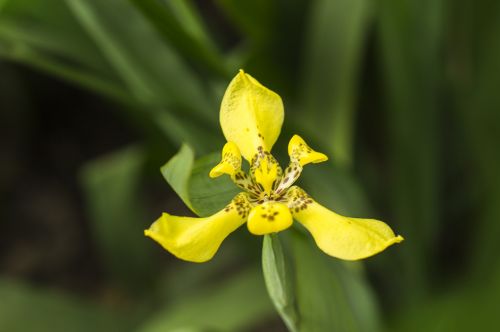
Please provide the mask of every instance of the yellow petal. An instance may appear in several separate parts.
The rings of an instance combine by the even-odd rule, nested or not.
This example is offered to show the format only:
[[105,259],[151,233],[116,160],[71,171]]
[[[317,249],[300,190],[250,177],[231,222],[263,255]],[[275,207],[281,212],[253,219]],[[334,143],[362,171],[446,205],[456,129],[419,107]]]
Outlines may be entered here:
[[285,204],[274,202],[266,202],[253,208],[249,215],[247,225],[250,232],[256,235],[263,235],[278,232],[284,230],[292,225],[293,219],[289,209]]
[[[290,188],[289,199],[292,203],[288,203],[291,209],[294,217],[310,232],[319,248],[329,255],[346,260],[356,260],[366,258],[382,251],[392,244],[403,241],[403,237],[395,235],[389,226],[381,221],[370,219],[351,218],[339,215],[334,212],[329,210],[311,199],[303,190],[297,187]],[[296,201],[290,200],[291,197],[296,197]]]
[[262,146],[264,150],[270,151],[279,135],[284,118],[284,109],[282,101],[279,95],[263,86],[259,82],[241,70],[230,83],[224,95],[221,106],[220,113],[220,121],[223,132],[227,140],[236,143],[245,159],[250,161],[257,152],[258,147]]
[[328,160],[328,158],[324,153],[317,152],[310,148],[302,138],[298,135],[294,135],[290,141],[288,147],[288,152],[291,160],[299,162],[301,166],[311,163],[319,163]]
[[247,194],[239,193],[228,206],[219,212],[209,217],[203,218],[183,217],[175,216],[165,213],[157,220],[153,223],[149,229],[145,231],[145,235],[150,237],[161,245],[165,249],[177,257],[184,260],[194,262],[204,262],[210,260],[215,254],[222,242],[230,233],[234,231],[246,221],[250,209],[250,205],[247,199]]
[[223,174],[227,174],[233,177],[241,168],[241,155],[239,150],[236,144],[232,142],[227,142],[224,146],[222,152],[222,157],[221,162],[217,165],[210,171],[209,176],[213,178],[221,176]]

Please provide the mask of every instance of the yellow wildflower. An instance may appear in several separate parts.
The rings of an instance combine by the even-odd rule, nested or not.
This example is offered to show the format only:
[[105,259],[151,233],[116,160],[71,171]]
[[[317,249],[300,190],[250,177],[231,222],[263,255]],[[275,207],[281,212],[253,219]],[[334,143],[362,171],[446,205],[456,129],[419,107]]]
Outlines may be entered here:
[[[240,193],[221,211],[209,217],[203,218],[181,217],[165,213],[144,233],[180,259],[195,262],[205,262],[213,257],[224,239],[232,232],[246,222],[249,231],[256,235],[261,235],[283,231],[292,225],[294,219],[301,223],[312,235],[319,248],[329,255],[347,260],[356,260],[368,257],[380,252],[389,246],[404,239],[400,236],[396,236],[389,226],[379,220],[344,217],[329,210],[313,200],[306,192],[294,184],[306,164],[327,161],[327,156],[310,148],[300,136],[294,135],[289,142],[288,151],[291,161],[284,171],[270,152],[279,135],[284,117],[284,108],[280,96],[262,85],[252,77],[241,70],[228,86],[222,101],[220,113],[220,123],[227,142],[223,148],[221,162],[212,169],[209,175],[213,178],[226,174],[230,176],[234,183],[244,191]],[[249,175],[241,170],[242,156],[250,163]]]

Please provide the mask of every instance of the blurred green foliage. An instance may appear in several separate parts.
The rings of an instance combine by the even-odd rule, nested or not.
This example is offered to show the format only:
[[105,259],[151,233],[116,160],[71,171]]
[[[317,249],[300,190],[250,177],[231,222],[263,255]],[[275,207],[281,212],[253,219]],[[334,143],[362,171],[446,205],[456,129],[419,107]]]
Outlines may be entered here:
[[[241,231],[225,242],[216,258],[204,267],[166,259],[167,255],[143,237],[142,230],[162,211],[152,210],[143,193],[145,183],[161,180],[160,173],[151,174],[151,165],[156,169],[180,150],[161,170],[169,184],[192,210],[204,216],[218,210],[238,191],[227,179],[209,180],[208,171],[217,161],[224,141],[218,123],[218,107],[227,83],[240,67],[282,96],[286,111],[285,128],[275,148],[279,158],[291,133],[303,134],[317,150],[327,152],[332,162],[306,169],[300,183],[323,204],[339,212],[356,216],[374,216],[386,221],[407,240],[365,263],[349,264],[324,256],[298,228],[278,235],[264,246],[264,272],[273,302],[289,328],[301,331],[446,331],[491,330],[500,323],[494,309],[500,298],[500,240],[500,154],[497,147],[500,137],[500,2],[492,0],[427,1],[361,0],[268,1],[82,0],[0,0],[0,56],[5,64],[18,62],[80,86],[111,100],[142,138],[135,144],[82,165],[80,179],[92,234],[110,289],[127,299],[116,307],[89,294],[87,299],[58,290],[34,288],[20,280],[0,279],[0,330],[10,331],[260,331],[284,329],[265,291],[264,277],[259,273],[261,242]],[[1,113],[16,112],[16,91],[3,81]]]

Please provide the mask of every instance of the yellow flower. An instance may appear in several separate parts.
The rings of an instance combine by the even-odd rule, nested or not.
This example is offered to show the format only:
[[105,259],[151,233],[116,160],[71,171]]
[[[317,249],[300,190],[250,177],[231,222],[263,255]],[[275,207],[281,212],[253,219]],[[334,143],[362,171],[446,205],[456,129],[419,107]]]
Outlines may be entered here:
[[[344,217],[329,210],[313,200],[305,191],[294,185],[305,165],[327,161],[327,156],[310,148],[300,136],[294,135],[289,142],[288,151],[291,161],[284,171],[270,152],[279,135],[284,117],[284,109],[280,96],[265,87],[252,77],[241,70],[228,86],[222,101],[220,113],[220,123],[227,142],[223,148],[221,162],[212,169],[209,175],[213,178],[226,174],[230,176],[234,183],[243,190],[222,210],[212,216],[204,218],[180,217],[165,213],[145,231],[145,235],[150,237],[180,259],[195,262],[204,262],[210,260],[215,254],[222,242],[228,235],[246,222],[249,231],[256,235],[261,235],[283,231],[292,225],[294,219],[301,223],[312,235],[319,248],[329,255],[347,260],[356,260],[368,257],[380,252],[389,246],[404,239],[400,236],[396,236],[389,226],[379,220]],[[241,170],[242,156],[250,163],[250,169],[248,174]]]

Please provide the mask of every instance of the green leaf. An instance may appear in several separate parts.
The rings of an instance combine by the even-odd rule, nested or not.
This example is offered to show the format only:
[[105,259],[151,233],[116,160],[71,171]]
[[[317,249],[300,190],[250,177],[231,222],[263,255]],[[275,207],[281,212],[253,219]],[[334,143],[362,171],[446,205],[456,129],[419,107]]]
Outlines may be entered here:
[[179,152],[160,169],[165,179],[178,194],[188,207],[199,216],[208,216],[218,211],[228,204],[235,195],[240,191],[231,181],[228,177],[224,176],[214,179],[208,176],[210,169],[214,167],[220,160],[220,153],[214,153],[194,161],[194,153],[187,145],[183,145]]
[[[175,112],[176,106],[171,104],[169,107],[155,109],[147,112],[147,115],[150,115],[155,125],[159,128],[163,135],[171,141],[175,147],[184,143],[188,144],[197,151],[205,153],[212,151],[214,146],[218,146],[222,145],[222,140],[219,133],[211,129],[212,127],[201,119],[197,119],[188,113]],[[138,118],[144,116],[143,110],[139,110],[135,109],[135,114]]]
[[0,279],[0,331],[23,332],[29,331],[48,332],[70,331],[74,332],[101,331],[132,331],[137,323],[135,317],[129,313],[126,315],[94,303],[83,301],[61,292],[50,290],[40,290],[15,281]]
[[[222,0],[217,0],[217,3],[235,23],[240,30],[255,44],[260,44],[267,39],[274,24],[273,18],[275,18],[278,8],[277,4],[271,1],[262,0],[248,1]],[[255,19],[257,17],[260,19],[257,25]]]
[[370,205],[359,181],[352,172],[344,168],[339,168],[334,163],[326,162],[325,163],[314,165],[304,170],[299,179],[298,185],[302,187],[314,198],[323,205],[341,214],[361,217],[364,216],[368,217],[368,215],[371,211]]
[[5,5],[6,5],[9,0],[0,0],[0,11],[2,10]]
[[74,19],[64,2],[56,0],[35,1],[31,0],[6,0],[3,8],[0,12],[0,40],[8,40],[29,46],[42,52],[59,57],[67,61],[71,61],[78,66],[82,66],[87,69],[107,75],[112,74],[112,72],[96,46]]
[[131,147],[93,161],[86,165],[81,174],[81,182],[84,190],[87,206],[90,214],[92,230],[96,240],[106,269],[109,274],[124,285],[138,289],[145,287],[152,276],[153,267],[151,251],[143,234],[148,219],[146,214],[140,186],[145,158],[143,151],[137,147]]
[[128,1],[114,0],[103,1],[95,0],[80,1],[76,0],[65,0],[68,6],[76,19],[92,38],[108,61],[128,87],[131,94],[141,103],[150,107],[173,104],[180,106],[176,111],[188,112],[195,115],[208,123],[215,124],[217,119],[212,114],[215,105],[213,100],[209,98],[202,85],[201,81],[172,48],[165,44],[147,19]]
[[392,208],[392,214],[400,232],[413,241],[407,241],[398,251],[402,256],[402,271],[401,276],[393,287],[406,289],[404,296],[410,301],[422,296],[428,287],[427,272],[433,256],[440,215],[440,152],[441,132],[439,126],[442,109],[439,94],[444,73],[442,61],[442,46],[444,42],[444,29],[446,1],[424,1],[419,7],[408,1],[385,0],[378,2],[377,30],[385,96],[388,106],[383,108],[387,122],[389,166],[392,171],[389,179]]
[[211,92],[206,92],[201,79],[188,68],[174,50],[161,39],[143,16],[130,4],[125,1],[111,0],[105,3],[97,1],[58,1],[54,0],[40,1],[25,0],[11,1],[6,2],[0,14],[0,57],[30,65],[81,85],[129,106],[129,115],[134,117],[134,123],[138,123],[137,118],[146,119],[159,127],[172,142],[187,141],[201,151],[209,151],[208,145],[216,141],[213,134],[217,117],[213,112],[217,108]]
[[199,291],[208,287],[222,276],[226,276],[227,271],[234,270],[234,266],[241,266],[242,257],[245,253],[241,249],[241,243],[235,237],[231,237],[223,243],[224,248],[220,250],[214,258],[209,261],[202,264],[195,264],[179,260],[175,260],[163,271],[158,284],[159,287],[155,288],[155,296],[163,300],[169,305],[175,305],[182,298],[198,296]]
[[339,331],[379,331],[379,326],[377,312],[372,293],[361,275],[357,264],[348,264],[323,254],[304,234],[294,231],[292,241],[296,280],[296,297],[300,318],[299,330],[308,332]]
[[163,309],[150,318],[147,324],[139,331],[144,332],[177,331],[241,331],[272,317],[274,311],[266,293],[261,273],[258,268],[251,268],[239,273],[230,279],[222,281],[209,285],[194,296],[185,297],[174,304]]
[[303,78],[302,93],[299,103],[300,108],[295,117],[300,129],[308,131],[308,137],[313,138],[326,145],[327,152],[338,165],[348,166],[352,163],[353,153],[354,126],[357,86],[364,48],[364,42],[368,33],[368,26],[371,18],[372,0],[320,0],[314,2],[308,21],[305,50],[305,61],[302,74]]
[[[496,203],[500,201],[500,155],[497,150],[500,139],[500,96],[498,92],[500,63],[500,46],[497,40],[500,29],[500,6],[498,2],[476,4],[472,2],[466,2],[453,4],[453,8],[457,13],[454,32],[455,36],[452,50],[454,65],[451,69],[453,74],[454,94],[456,98],[454,110],[460,122],[462,144],[456,142],[460,162],[464,164],[464,174],[475,174],[469,178],[470,185],[466,187],[466,183],[460,182],[460,192],[468,193],[470,198],[463,206],[474,204],[473,221],[460,214],[460,218],[450,221],[450,226],[455,227],[455,222],[470,223],[466,227],[475,227],[470,263],[475,274],[481,277],[491,272],[491,253],[500,251],[498,236],[500,229],[500,205]],[[463,208],[463,213],[468,213]]]
[[224,61],[207,32],[208,31],[191,2],[192,1],[168,1],[146,0],[131,0],[133,4],[147,16],[151,22],[161,34],[167,42],[171,44],[185,57],[191,60],[192,64],[201,65],[205,68],[220,76],[226,77],[228,74],[223,65]]
[[188,184],[190,179],[194,161],[194,151],[187,145],[184,143],[178,153],[169,160],[166,164],[161,167],[161,172],[165,179],[179,196],[188,207],[196,213],[196,210],[192,208],[190,197],[189,199]]
[[295,297],[293,291],[293,282],[290,269],[284,255],[280,240],[277,234],[264,235],[262,254],[262,267],[267,289],[273,303],[286,325],[290,331],[298,331],[297,324],[299,320],[295,305]]
[[194,207],[199,212],[201,216],[205,216],[210,215],[224,208],[241,190],[233,183],[229,177],[224,175],[214,179],[208,176],[211,169],[220,162],[220,153],[213,153],[196,160],[192,172],[189,187],[190,197]]
[[479,275],[473,280],[468,279],[466,283],[461,283],[453,285],[448,289],[439,293],[435,292],[427,298],[395,316],[390,331],[418,332],[423,331],[435,332],[448,331],[461,332],[494,330],[500,323],[500,318],[498,314],[498,304],[500,300],[500,272],[499,265],[494,266],[490,265],[489,275]]
[[72,18],[70,12],[63,2],[56,0],[39,1],[25,0],[5,0],[0,11],[0,56],[15,61],[30,65],[67,79],[71,80],[95,91],[121,101],[128,99],[124,86],[109,67],[105,59],[93,42]]

